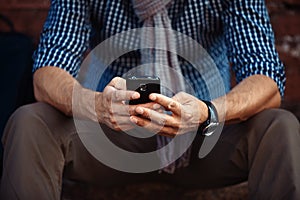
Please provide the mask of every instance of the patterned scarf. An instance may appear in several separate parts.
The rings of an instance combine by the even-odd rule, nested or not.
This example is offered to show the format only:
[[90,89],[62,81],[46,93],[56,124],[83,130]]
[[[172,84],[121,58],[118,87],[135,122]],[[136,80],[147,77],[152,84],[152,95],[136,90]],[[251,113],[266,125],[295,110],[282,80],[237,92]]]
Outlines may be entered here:
[[[154,49],[141,49],[141,60],[142,64],[152,65],[148,69],[147,75],[153,76],[154,75],[160,77],[162,86],[167,88],[162,87],[161,92],[169,97],[181,91],[185,91],[185,83],[179,66],[179,62],[176,54],[171,52],[176,52],[176,39],[171,26],[171,22],[168,16],[167,9],[172,0],[132,0],[134,9],[136,14],[143,23],[143,27],[153,27],[153,29],[143,29],[141,34],[141,46],[154,46]],[[161,155],[159,155],[162,165],[171,161],[174,160],[174,152],[179,150],[177,148],[184,148],[186,142],[186,138],[180,135],[179,142],[166,146],[172,139],[164,136],[157,135],[158,148],[163,150]],[[166,167],[165,166],[162,170],[168,173],[174,173],[176,168],[188,166],[191,152],[191,148],[189,148],[180,158]]]

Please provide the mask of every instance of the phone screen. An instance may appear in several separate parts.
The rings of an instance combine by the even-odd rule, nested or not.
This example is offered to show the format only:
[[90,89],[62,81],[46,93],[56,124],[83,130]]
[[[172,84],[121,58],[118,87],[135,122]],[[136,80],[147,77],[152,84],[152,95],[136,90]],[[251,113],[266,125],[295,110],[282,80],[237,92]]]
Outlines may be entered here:
[[152,101],[149,99],[149,95],[152,93],[160,93],[160,79],[157,77],[137,77],[133,76],[131,77],[126,78],[126,82],[127,90],[131,90],[136,91],[140,93],[140,97],[139,99],[131,100],[129,101],[129,105],[134,105],[147,103]]

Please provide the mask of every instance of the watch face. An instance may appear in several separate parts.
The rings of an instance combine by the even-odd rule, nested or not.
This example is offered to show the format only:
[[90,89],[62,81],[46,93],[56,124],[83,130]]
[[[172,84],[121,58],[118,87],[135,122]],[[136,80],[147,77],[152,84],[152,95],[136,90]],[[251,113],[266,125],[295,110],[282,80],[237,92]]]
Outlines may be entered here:
[[218,119],[217,112],[215,108],[211,102],[205,102],[208,108],[209,114],[209,116],[206,122],[204,124],[203,122],[202,134],[206,136],[209,136],[213,134],[218,127],[219,125]]
[[218,127],[219,125],[219,123],[217,122],[211,122],[210,124],[203,129],[203,135],[208,136],[212,135]]

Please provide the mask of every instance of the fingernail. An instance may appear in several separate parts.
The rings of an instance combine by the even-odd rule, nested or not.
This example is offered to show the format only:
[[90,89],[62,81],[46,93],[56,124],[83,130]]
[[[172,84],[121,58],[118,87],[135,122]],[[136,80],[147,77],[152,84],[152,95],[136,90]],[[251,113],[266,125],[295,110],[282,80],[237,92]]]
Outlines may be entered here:
[[152,101],[156,100],[156,95],[152,94],[151,93],[149,97]]
[[133,123],[137,123],[137,119],[132,116],[131,115],[130,119]]
[[142,114],[143,114],[143,109],[139,107],[137,107],[136,110],[137,113]]
[[193,116],[190,114],[186,114],[186,118],[189,119]]
[[134,94],[133,92],[132,98],[135,99],[139,98],[139,93],[135,92]]
[[168,106],[169,109],[173,108],[174,106],[175,108],[175,102],[170,102]]
[[161,107],[159,104],[154,104],[153,107],[153,109],[157,110],[158,109]]

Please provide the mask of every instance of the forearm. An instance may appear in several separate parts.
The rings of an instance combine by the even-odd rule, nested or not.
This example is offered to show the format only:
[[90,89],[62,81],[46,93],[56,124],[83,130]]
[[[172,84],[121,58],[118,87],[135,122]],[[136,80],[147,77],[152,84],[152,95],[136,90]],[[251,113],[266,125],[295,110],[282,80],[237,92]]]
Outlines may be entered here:
[[281,102],[281,98],[276,84],[272,79],[263,75],[255,75],[247,78],[237,85],[225,96],[214,100],[213,102],[217,109],[220,116],[219,117],[222,121],[231,122],[242,121],[247,119],[257,113],[265,109],[279,107]]
[[[86,118],[93,119],[94,107],[92,103],[93,98],[95,98],[95,95],[100,95],[100,94],[84,88],[79,84],[75,78],[74,78],[67,72],[62,69],[55,67],[44,67],[37,70],[34,74],[34,91],[35,97],[38,101],[45,102],[53,106],[67,115],[71,117],[74,113],[73,108],[76,108],[76,114],[82,117]],[[76,101],[72,101],[75,94],[76,96]],[[74,102],[79,105],[73,105]]]

